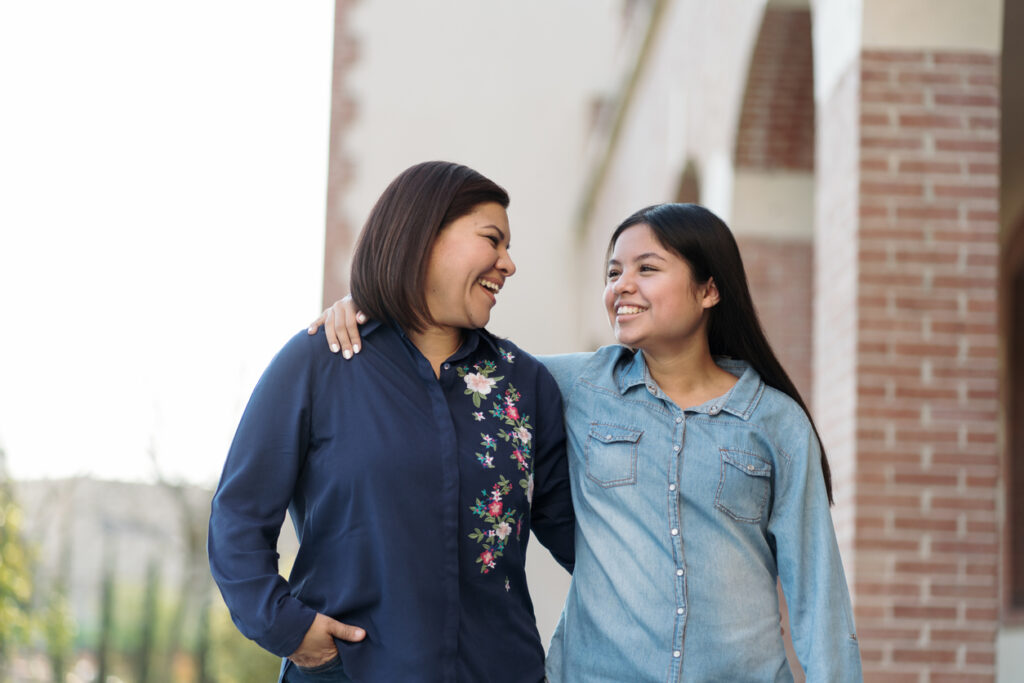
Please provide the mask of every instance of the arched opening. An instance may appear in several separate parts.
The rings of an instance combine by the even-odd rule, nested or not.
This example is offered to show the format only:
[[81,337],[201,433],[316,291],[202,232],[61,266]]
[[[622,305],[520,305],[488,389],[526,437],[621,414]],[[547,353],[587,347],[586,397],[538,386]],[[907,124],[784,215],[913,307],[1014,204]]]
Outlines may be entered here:
[[811,402],[812,298],[814,195],[814,152],[815,116],[810,3],[769,1],[751,57],[735,145],[733,202],[730,223],[740,244],[755,303],[769,339],[806,402]]
[[674,201],[678,203],[700,203],[700,180],[695,165],[692,161],[688,161],[681,176],[675,196]]

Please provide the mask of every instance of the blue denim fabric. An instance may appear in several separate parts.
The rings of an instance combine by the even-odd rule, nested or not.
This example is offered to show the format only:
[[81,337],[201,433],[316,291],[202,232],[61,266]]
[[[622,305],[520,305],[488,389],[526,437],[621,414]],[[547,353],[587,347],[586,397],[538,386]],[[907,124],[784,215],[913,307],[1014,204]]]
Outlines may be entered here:
[[726,395],[682,411],[654,384],[641,353],[613,345],[593,353],[541,358],[561,387],[566,413],[572,491],[576,513],[576,564],[568,598],[548,652],[547,673],[551,682],[692,681],[791,681],[781,634],[776,582],[779,578],[788,602],[795,649],[810,681],[861,681],[861,665],[851,606],[820,469],[820,448],[805,414],[792,399],[769,387],[744,362],[725,360],[718,363],[740,379]]

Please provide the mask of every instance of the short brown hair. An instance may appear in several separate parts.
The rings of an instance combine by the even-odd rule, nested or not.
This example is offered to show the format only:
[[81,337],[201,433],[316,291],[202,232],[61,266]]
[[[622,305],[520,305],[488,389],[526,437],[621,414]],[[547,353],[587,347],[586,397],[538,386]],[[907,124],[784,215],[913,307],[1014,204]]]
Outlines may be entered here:
[[358,307],[371,319],[382,320],[394,319],[405,331],[420,332],[433,323],[426,303],[425,280],[429,253],[440,231],[455,220],[470,213],[480,204],[494,202],[507,209],[510,198],[505,190],[473,169],[449,162],[434,161],[417,164],[404,171],[391,182],[374,205],[361,232],[354,251],[351,273],[351,293]]

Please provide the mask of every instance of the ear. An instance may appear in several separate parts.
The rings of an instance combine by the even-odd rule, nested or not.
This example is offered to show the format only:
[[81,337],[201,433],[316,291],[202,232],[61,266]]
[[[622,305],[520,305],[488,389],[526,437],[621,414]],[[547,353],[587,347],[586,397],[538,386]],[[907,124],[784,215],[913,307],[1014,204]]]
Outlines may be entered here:
[[720,294],[716,284],[712,276],[702,287],[703,291],[701,301],[703,308],[708,309],[713,307],[719,303],[720,299]]

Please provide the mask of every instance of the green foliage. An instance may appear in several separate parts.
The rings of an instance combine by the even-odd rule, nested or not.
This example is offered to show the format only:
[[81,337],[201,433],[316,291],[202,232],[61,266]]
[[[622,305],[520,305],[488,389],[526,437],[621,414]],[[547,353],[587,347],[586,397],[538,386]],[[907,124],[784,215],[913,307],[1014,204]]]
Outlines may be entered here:
[[243,636],[236,628],[231,620],[227,607],[218,599],[211,608],[211,646],[207,665],[210,680],[220,683],[250,683],[254,681],[275,681],[280,668],[281,659],[263,649]]
[[13,489],[7,476],[4,453],[0,448],[0,681],[7,678],[6,668],[11,659],[15,647],[26,644],[30,638],[32,627],[31,609],[32,589],[32,553],[28,544],[21,535],[22,514],[13,494]]

